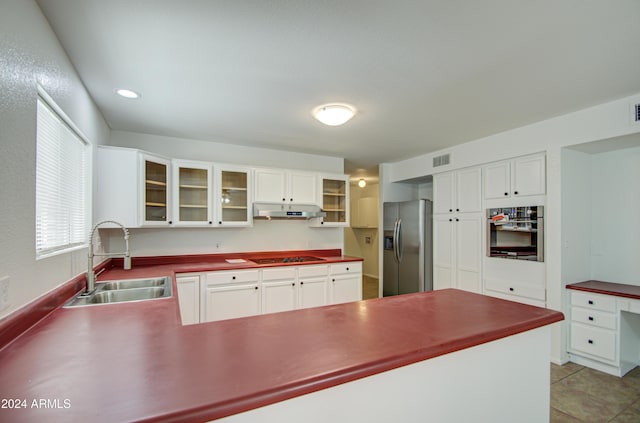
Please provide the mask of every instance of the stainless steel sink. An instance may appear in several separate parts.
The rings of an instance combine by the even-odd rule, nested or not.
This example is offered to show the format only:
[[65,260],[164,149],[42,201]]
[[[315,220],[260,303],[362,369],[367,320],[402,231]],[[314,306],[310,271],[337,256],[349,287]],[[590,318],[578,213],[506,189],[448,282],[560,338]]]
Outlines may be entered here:
[[101,283],[96,283],[96,288],[91,294],[85,295],[81,293],[77,295],[63,306],[66,307],[73,307],[139,301],[143,301],[171,297],[171,279],[167,277],[121,280],[110,281]]
[[140,288],[157,287],[163,287],[166,283],[165,278],[150,278],[148,279],[117,280],[115,281],[104,282],[102,288],[103,291],[116,290],[124,290]]

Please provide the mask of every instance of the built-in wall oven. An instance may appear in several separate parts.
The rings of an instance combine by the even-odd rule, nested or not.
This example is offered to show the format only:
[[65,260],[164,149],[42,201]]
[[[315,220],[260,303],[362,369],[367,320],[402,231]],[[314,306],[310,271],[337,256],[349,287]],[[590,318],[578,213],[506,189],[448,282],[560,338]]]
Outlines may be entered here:
[[499,208],[487,209],[487,256],[491,257],[544,262],[544,206],[529,206],[527,207]]

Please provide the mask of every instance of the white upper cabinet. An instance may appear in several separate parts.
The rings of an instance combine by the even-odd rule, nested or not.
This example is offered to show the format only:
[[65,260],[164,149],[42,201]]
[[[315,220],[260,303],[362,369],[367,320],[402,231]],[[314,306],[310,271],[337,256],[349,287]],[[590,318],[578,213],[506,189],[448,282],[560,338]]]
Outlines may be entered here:
[[213,225],[212,188],[212,182],[213,166],[208,163],[178,160],[172,160],[174,188],[173,201],[174,205],[173,209],[174,225],[179,226],[202,226]]
[[523,196],[542,195],[546,194],[546,175],[545,154],[536,154],[490,164],[484,167],[484,184],[485,200],[498,199]]
[[434,214],[459,213],[474,213],[482,211],[482,203],[481,168],[475,167],[456,171],[442,173],[434,175],[433,179],[434,195],[433,193],[434,205]]
[[252,224],[251,201],[251,172],[249,168],[229,166],[227,165],[216,165],[216,189],[215,193],[216,211],[216,219],[219,226],[249,226]]
[[171,170],[170,160],[162,157],[148,154],[135,149],[100,146],[97,153],[97,181],[96,210],[95,214],[97,221],[108,220],[114,220],[129,228],[141,227],[166,226],[172,223],[171,218]]
[[254,170],[255,188],[254,202],[275,203],[310,204],[317,204],[317,178],[316,174],[302,171],[288,171],[280,169],[274,169],[260,168]]
[[313,219],[312,225],[320,227],[344,227],[349,226],[350,216],[349,175],[321,175],[318,180],[318,192],[319,190],[318,200],[322,209],[327,215],[323,218]]

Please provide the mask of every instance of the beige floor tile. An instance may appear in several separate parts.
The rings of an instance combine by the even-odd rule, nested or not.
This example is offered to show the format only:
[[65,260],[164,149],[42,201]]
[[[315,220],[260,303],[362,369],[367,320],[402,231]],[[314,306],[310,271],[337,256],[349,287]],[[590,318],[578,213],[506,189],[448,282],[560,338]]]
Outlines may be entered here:
[[550,413],[550,423],[579,423],[582,421],[581,420],[566,414],[554,408],[551,408]]
[[561,382],[551,385],[551,406],[557,410],[586,422],[607,422],[623,411],[625,407],[618,404],[605,401],[597,397],[580,390],[570,388],[564,385]]
[[640,410],[630,407],[615,417],[614,419],[610,420],[610,422],[615,423],[636,423],[640,422]]
[[571,362],[569,362],[561,366],[551,363],[551,383],[557,382],[583,369],[585,367]]
[[563,379],[553,386],[562,386],[572,390],[582,392],[599,400],[606,403],[619,412],[630,406],[637,401],[640,397],[639,393],[627,382],[624,379],[587,368],[586,368]]

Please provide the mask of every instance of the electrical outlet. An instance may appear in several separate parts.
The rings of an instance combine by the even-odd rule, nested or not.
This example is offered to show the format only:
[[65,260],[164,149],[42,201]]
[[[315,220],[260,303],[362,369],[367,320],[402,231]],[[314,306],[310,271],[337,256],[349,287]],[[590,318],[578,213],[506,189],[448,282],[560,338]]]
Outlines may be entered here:
[[365,243],[367,244],[371,244],[371,238],[370,236],[366,236],[365,239]]
[[9,307],[9,278],[10,277],[6,276],[0,279],[0,311],[1,311]]

